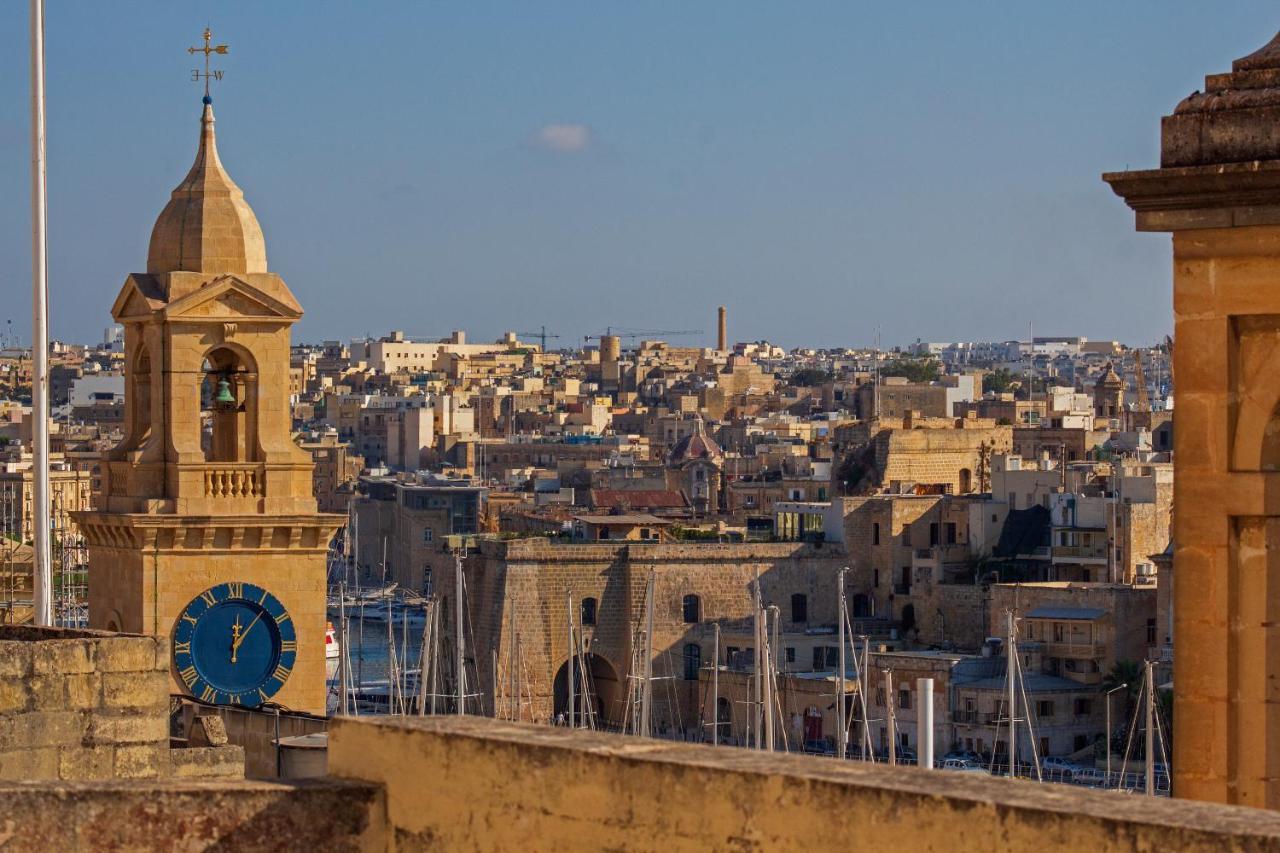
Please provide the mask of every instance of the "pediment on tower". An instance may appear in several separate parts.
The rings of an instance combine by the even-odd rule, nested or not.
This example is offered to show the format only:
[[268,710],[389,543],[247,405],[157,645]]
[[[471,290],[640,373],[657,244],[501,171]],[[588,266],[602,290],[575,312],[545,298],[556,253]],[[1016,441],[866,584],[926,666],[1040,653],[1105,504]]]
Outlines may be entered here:
[[216,320],[220,321],[239,320],[295,321],[302,316],[301,308],[277,276],[249,276],[264,281],[248,281],[237,275],[224,275],[210,281],[198,289],[169,304],[164,311],[166,319],[183,321]]
[[118,322],[138,318],[148,318],[156,311],[165,308],[166,301],[163,287],[154,276],[143,274],[130,274],[111,308],[112,317]]

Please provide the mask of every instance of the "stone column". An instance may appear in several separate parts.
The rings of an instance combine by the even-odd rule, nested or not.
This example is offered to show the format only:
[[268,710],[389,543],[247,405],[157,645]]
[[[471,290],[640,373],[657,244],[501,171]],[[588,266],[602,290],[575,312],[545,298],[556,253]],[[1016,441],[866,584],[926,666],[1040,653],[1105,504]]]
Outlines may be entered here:
[[1207,76],[1204,93],[1193,93],[1162,121],[1161,169],[1107,174],[1103,178],[1136,211],[1137,230],[1173,233],[1174,373],[1176,384],[1174,562],[1179,581],[1174,603],[1174,669],[1176,738],[1173,757],[1174,793],[1179,797],[1280,809],[1280,416],[1280,101],[1280,36],[1256,53],[1234,62],[1232,72]]

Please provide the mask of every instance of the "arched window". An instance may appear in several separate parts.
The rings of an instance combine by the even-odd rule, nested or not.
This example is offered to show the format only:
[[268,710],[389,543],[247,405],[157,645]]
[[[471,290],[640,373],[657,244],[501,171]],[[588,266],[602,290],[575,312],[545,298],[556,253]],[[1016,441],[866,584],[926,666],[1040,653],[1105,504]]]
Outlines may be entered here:
[[684,678],[687,680],[697,680],[699,676],[699,672],[701,663],[701,649],[699,645],[692,643],[684,645]]
[[795,623],[806,623],[808,620],[807,607],[807,596],[802,593],[796,593],[791,596],[791,621]]
[[581,625],[586,626],[592,626],[596,625],[597,611],[597,599],[593,597],[582,598],[581,605]]
[[694,594],[689,594],[684,596],[683,601],[683,622],[690,624],[695,624],[701,621],[700,597]]

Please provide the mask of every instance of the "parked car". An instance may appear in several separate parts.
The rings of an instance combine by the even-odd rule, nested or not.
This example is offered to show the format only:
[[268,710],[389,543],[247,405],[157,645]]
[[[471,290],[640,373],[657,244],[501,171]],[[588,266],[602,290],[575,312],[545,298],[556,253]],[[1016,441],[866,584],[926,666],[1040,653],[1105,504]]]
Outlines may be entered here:
[[1054,775],[1065,777],[1069,779],[1077,772],[1084,768],[1069,759],[1063,757],[1051,756],[1046,756],[1041,763],[1041,767],[1044,772]]
[[917,756],[915,751],[908,747],[898,747],[896,750],[896,760],[898,764],[917,764]]
[[975,773],[979,773],[985,775],[989,775],[989,771],[976,762],[957,758],[946,758],[941,763],[940,768],[946,770]]
[[976,752],[969,750],[953,750],[942,756],[942,760],[945,761],[953,759],[970,762],[980,765],[984,763],[982,757]]
[[1084,767],[1073,771],[1071,781],[1076,784],[1088,787],[1100,788],[1105,787],[1107,783],[1106,774],[1104,770],[1097,768],[1090,768]]

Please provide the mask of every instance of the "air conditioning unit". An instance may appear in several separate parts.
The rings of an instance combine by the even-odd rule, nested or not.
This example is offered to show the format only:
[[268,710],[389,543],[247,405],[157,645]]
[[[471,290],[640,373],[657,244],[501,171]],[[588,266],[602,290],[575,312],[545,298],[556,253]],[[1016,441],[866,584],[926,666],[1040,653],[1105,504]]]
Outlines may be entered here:
[[1139,577],[1154,578],[1157,574],[1155,565],[1150,562],[1141,562],[1136,565],[1136,573]]

